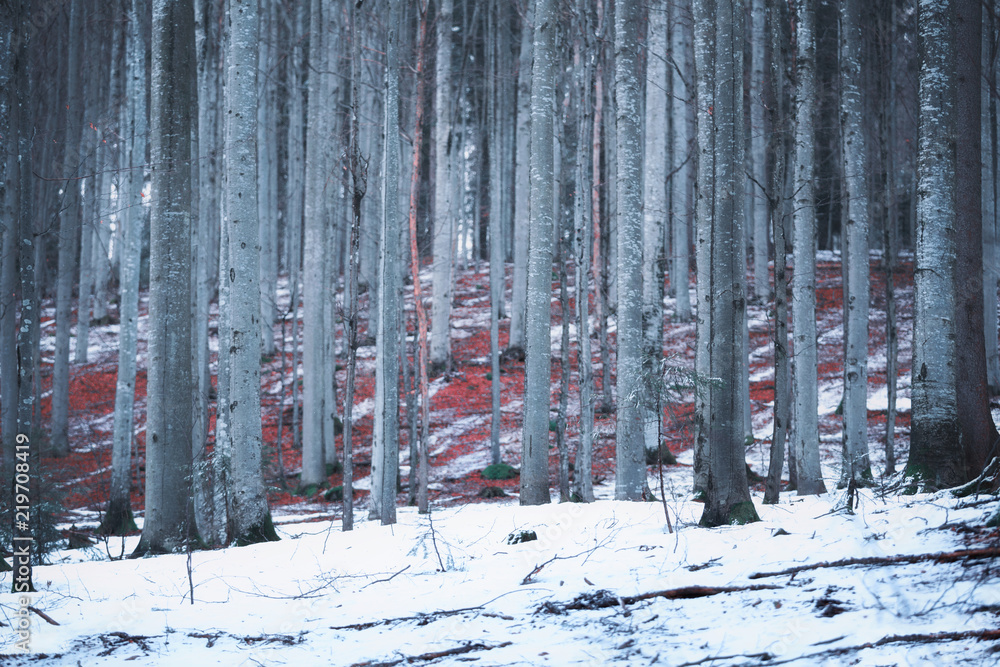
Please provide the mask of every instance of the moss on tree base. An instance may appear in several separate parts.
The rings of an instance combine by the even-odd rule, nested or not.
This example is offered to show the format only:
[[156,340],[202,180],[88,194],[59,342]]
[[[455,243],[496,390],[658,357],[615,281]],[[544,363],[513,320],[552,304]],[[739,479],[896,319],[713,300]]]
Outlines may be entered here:
[[133,513],[128,503],[112,501],[109,506],[98,529],[98,534],[108,536],[123,536],[138,531],[138,527],[135,523]]
[[699,524],[700,526],[709,528],[727,525],[746,525],[760,520],[752,501],[742,501],[729,506],[728,509],[723,507],[713,508],[709,503],[706,507]]
[[280,541],[276,533],[269,511],[261,522],[250,527],[241,534],[234,536],[233,542],[235,546],[245,546],[264,542],[275,541]]

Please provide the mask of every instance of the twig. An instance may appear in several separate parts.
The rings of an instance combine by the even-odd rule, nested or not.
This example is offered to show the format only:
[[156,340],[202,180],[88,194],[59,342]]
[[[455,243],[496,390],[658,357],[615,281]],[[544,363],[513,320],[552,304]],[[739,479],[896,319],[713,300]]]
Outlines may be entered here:
[[446,570],[436,542],[436,532],[433,525],[432,513],[430,508],[428,505],[427,511],[427,515],[429,523],[432,544],[439,563],[441,572],[445,572]]
[[850,558],[831,562],[822,562],[813,564],[798,566],[775,572],[760,572],[751,574],[748,578],[755,579],[792,574],[815,569],[864,565],[888,565],[909,564],[928,561],[939,563],[953,562],[966,559],[982,559],[1000,556],[1000,548],[988,548],[929,554],[904,555],[881,557]]
[[369,583],[362,587],[362,590],[374,584],[386,582],[390,581],[400,574],[404,572],[410,568],[410,565],[407,566],[398,571],[386,578],[376,580]]
[[897,643],[932,643],[958,641],[971,639],[1000,641],[1000,630],[996,629],[959,632],[947,632],[928,634],[890,635],[873,642],[852,646],[836,648],[814,653],[777,661],[770,660],[766,663],[770,666],[805,661],[817,664],[816,658],[844,655],[864,650]]
[[487,651],[508,646],[513,643],[508,641],[495,645],[488,645],[481,643],[471,643],[455,648],[421,654],[416,656],[410,656],[391,661],[381,662],[365,661],[367,662],[354,663],[351,667],[393,667],[405,663],[425,662],[439,659],[440,658],[463,654],[475,651]]
[[33,606],[28,606],[27,609],[33,612],[39,616],[47,622],[52,625],[59,626],[60,624],[52,619],[52,618],[45,613]]
[[438,617],[446,617],[483,609],[484,605],[475,606],[457,609],[420,613],[411,616],[382,619],[375,621],[339,626],[331,626],[330,629],[339,630],[364,630],[383,625],[413,620],[419,621],[421,625],[427,624]]
[[718,655],[708,656],[700,660],[682,663],[677,667],[690,667],[708,662],[712,662],[722,660],[730,660],[736,658],[751,658],[768,661],[774,656],[766,651],[762,653],[726,655]]

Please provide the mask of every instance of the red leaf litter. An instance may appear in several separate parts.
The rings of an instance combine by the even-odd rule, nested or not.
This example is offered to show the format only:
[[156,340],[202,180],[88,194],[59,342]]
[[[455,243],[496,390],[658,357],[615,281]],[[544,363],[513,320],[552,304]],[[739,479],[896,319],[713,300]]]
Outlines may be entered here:
[[[503,488],[509,496],[517,492],[518,480],[485,481],[479,473],[489,462],[491,405],[488,272],[486,265],[458,271],[451,332],[453,363],[448,375],[431,379],[431,499],[438,504],[489,502],[477,496],[485,485]],[[62,458],[43,458],[42,467],[51,480],[48,488],[67,510],[101,511],[107,501],[110,483],[113,412],[117,370],[117,325],[91,328],[91,363],[71,366],[71,454]],[[271,505],[314,512],[318,502],[329,516],[340,516],[341,503],[322,500],[321,489],[308,498],[295,494],[302,453],[293,447],[291,371],[291,318],[285,322],[286,345],[280,350],[280,322],[275,328],[279,351],[262,366],[262,420],[265,451],[265,471]],[[773,399],[773,307],[751,306],[750,358],[751,402],[758,439],[748,456],[755,471],[764,474],[771,434],[760,430],[770,424]],[[839,258],[826,253],[817,270],[817,311],[820,385],[840,386],[842,369],[842,285]],[[355,392],[354,479],[366,488],[354,492],[363,509],[371,460],[372,415],[371,402],[374,391],[374,347],[360,348]],[[504,461],[519,467],[524,362],[510,359],[503,363],[501,432]],[[884,274],[877,259],[872,262],[870,353],[882,361],[870,364],[869,395],[885,386],[885,315]],[[141,513],[144,499],[145,323],[140,324],[140,369],[136,384],[132,501],[134,510]],[[912,265],[904,261],[896,276],[900,344],[899,365],[900,387],[908,388],[912,305]],[[691,448],[693,436],[693,395],[689,391],[682,401],[665,406],[662,417],[665,442],[674,455]],[[664,353],[674,365],[693,369],[695,352],[694,323],[672,321],[673,301],[666,300]],[[614,480],[614,413],[596,415],[593,474],[596,480]],[[40,366],[42,427],[47,431],[51,410],[52,338],[54,331],[50,303],[43,320],[43,352]],[[574,325],[572,337],[570,396],[567,436],[572,461],[579,438],[578,376]],[[397,497],[400,504],[407,502],[409,429],[404,394],[401,389],[400,438],[403,492]],[[869,411],[869,431],[874,463],[878,464],[885,432],[885,411]],[[829,448],[839,448],[840,415],[821,414],[821,438]],[[905,460],[909,431],[909,412],[904,409],[897,420],[897,458]],[[553,347],[551,402],[558,406],[560,373],[557,335]],[[595,395],[600,396],[601,371],[599,343],[593,330]],[[553,490],[557,487],[557,456],[553,433],[549,475]],[[413,310],[412,295],[407,295],[406,313],[412,359]],[[564,323],[554,282],[552,327]],[[343,401],[344,359],[338,355],[338,400]],[[277,450],[278,422],[283,418],[281,450],[284,475],[279,472]],[[280,312],[288,311],[287,281],[281,282]],[[509,319],[500,320],[501,350],[507,345]],[[327,478],[331,487],[343,483],[340,471]],[[614,364],[614,331],[612,327],[610,360]],[[342,436],[337,436],[338,459],[342,454]],[[509,307],[511,270],[507,266]],[[282,353],[286,371],[281,382]],[[142,301],[141,320],[147,315]],[[430,286],[424,292],[429,304]],[[338,347],[343,336],[338,328]],[[210,425],[214,428],[214,405]]]

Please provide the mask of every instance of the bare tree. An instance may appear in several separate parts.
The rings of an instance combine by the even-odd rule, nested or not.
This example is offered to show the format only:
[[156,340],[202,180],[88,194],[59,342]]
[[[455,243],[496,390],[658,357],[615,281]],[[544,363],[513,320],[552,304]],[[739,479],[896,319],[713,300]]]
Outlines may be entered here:
[[743,238],[744,209],[743,204],[744,183],[742,82],[744,7],[743,0],[718,0],[715,10],[716,42],[713,115],[715,127],[715,219],[711,232],[710,305],[712,310],[709,339],[709,372],[714,381],[709,389],[711,406],[708,427],[709,449],[706,500],[701,522],[704,527],[756,521],[758,517],[749,495],[746,472],[742,397],[739,387],[739,339],[745,326],[746,292],[746,275],[740,261]]
[[149,364],[147,390],[146,501],[143,534],[132,556],[181,550],[193,537],[191,470],[192,403],[190,290],[191,120],[195,70],[194,37],[194,10],[191,0],[154,0],[152,4],[152,62],[150,132],[150,152],[152,165],[149,323]]
[[526,311],[525,389],[520,485],[520,502],[523,506],[550,503],[548,477],[550,382],[551,347],[550,343],[553,212],[553,113],[556,68],[555,35],[557,29],[556,0],[537,0],[535,5],[531,94],[530,225]]

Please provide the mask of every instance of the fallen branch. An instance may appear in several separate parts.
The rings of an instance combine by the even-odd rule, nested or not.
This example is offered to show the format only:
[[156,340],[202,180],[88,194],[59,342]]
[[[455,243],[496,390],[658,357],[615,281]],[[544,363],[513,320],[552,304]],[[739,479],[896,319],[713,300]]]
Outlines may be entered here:
[[994,457],[987,465],[979,476],[967,483],[951,490],[951,494],[957,498],[961,498],[980,493],[995,493],[997,489],[998,479],[1000,479],[1000,457]]
[[543,603],[535,612],[540,612],[559,614],[575,610],[595,610],[617,606],[628,605],[641,601],[655,598],[674,599],[693,599],[712,596],[724,593],[778,589],[780,586],[766,585],[752,585],[748,586],[720,587],[693,586],[657,591],[630,596],[617,596],[606,590],[599,590],[593,593],[588,593],[580,595],[568,603]]
[[338,630],[364,630],[379,626],[408,621],[418,621],[420,625],[424,625],[440,618],[456,615],[472,611],[482,610],[484,605],[470,607],[450,610],[448,610],[420,613],[411,616],[382,619],[375,621],[339,626],[331,626],[331,629]]
[[394,573],[388,577],[376,580],[369,583],[362,587],[362,590],[370,586],[378,583],[382,583],[390,581],[410,568],[410,564],[400,570]]
[[393,667],[405,663],[427,662],[441,658],[468,653],[475,651],[486,651],[509,646],[512,642],[507,641],[496,645],[489,645],[481,643],[466,644],[462,646],[445,650],[426,653],[415,656],[410,656],[391,661],[381,662],[373,662],[369,661],[358,663],[354,663],[351,667]]
[[815,664],[818,658],[834,657],[891,644],[906,643],[921,644],[960,641],[972,639],[996,641],[1000,640],[1000,629],[957,632],[946,632],[927,634],[920,633],[916,634],[886,636],[876,641],[853,646],[834,648],[823,651],[782,660],[768,660],[767,665],[771,666],[803,661],[808,661]]
[[61,625],[46,614],[33,606],[28,606],[27,609],[33,612],[39,616],[47,622],[52,625],[58,626]]
[[785,575],[793,575],[799,572],[823,568],[844,567],[863,565],[890,565],[909,564],[929,561],[939,563],[952,562],[969,559],[977,559],[994,558],[1000,555],[1000,548],[987,548],[928,554],[903,555],[880,557],[850,558],[837,561],[816,563],[807,565],[798,566],[775,572],[760,572],[751,574],[748,578],[753,579]]

